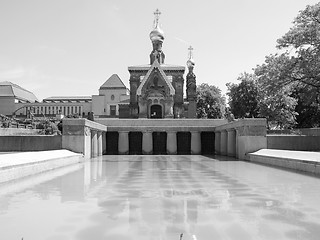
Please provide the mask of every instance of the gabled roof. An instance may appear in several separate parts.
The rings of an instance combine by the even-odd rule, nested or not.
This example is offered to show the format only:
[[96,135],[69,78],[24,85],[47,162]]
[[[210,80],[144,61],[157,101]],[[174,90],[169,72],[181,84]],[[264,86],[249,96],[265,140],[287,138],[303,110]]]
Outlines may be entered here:
[[117,89],[121,88],[122,90],[122,88],[126,89],[126,87],[120,78],[117,74],[113,74],[100,88],[101,89],[112,89],[119,88]]
[[18,85],[8,81],[2,81],[4,82],[0,82],[0,96],[5,97],[13,97],[18,100],[28,101],[29,102],[33,102],[38,101],[37,97],[31,92],[23,88]]
[[155,59],[153,63],[147,73],[144,77],[142,81],[137,90],[137,95],[141,95],[141,92],[144,85],[145,85],[154,69],[158,69],[162,77],[165,81],[170,90],[170,95],[174,95],[175,94],[175,90],[165,74],[160,65],[157,59]]

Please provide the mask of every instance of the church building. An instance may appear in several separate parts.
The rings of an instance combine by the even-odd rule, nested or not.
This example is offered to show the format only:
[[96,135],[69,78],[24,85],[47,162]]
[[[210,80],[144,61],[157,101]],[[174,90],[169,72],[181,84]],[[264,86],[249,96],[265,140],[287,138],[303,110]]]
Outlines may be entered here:
[[192,48],[189,48],[190,52],[189,59],[187,63],[189,70],[187,77],[187,102],[184,102],[184,80],[185,66],[171,65],[165,64],[165,55],[161,48],[164,41],[164,33],[159,25],[159,21],[160,11],[157,9],[155,13],[154,28],[150,34],[150,39],[153,47],[149,57],[150,59],[150,63],[146,65],[132,66],[128,67],[130,75],[130,104],[129,106],[130,118],[196,118],[196,99],[195,76],[193,73],[194,62],[192,59]]
[[165,118],[196,118],[196,77],[193,72],[194,64],[192,53],[192,47],[189,48],[189,58],[187,62],[188,72],[186,76],[186,93],[184,96],[184,82],[185,66],[171,65],[165,63],[165,55],[161,48],[164,41],[164,33],[160,27],[159,21],[160,11],[157,9],[155,13],[154,27],[150,34],[150,38],[152,45],[152,50],[149,57],[149,64],[127,67],[130,74],[130,89],[129,91],[117,74],[114,74],[100,86],[98,95],[86,96],[59,96],[46,98],[41,102],[29,91],[24,89],[17,85],[10,82],[0,82],[0,114],[11,116],[18,116],[22,118],[29,118],[31,115],[37,117],[54,117],[58,115],[70,116],[77,115],[81,117],[88,117],[91,113],[97,118],[154,118],[158,119]]

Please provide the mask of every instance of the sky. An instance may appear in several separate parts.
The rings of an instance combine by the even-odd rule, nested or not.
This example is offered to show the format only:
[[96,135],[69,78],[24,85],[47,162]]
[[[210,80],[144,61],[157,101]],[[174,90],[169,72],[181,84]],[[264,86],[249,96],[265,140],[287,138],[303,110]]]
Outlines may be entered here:
[[148,64],[152,46],[149,35],[153,27],[154,11],[158,8],[161,12],[160,23],[165,35],[163,50],[166,56],[165,63],[185,66],[188,59],[188,47],[192,44],[194,60],[196,64],[194,69],[197,79],[197,84],[206,83],[219,87],[224,95],[227,91],[226,82],[236,82],[239,75],[244,72],[252,72],[252,68],[264,62],[265,56],[277,52],[276,40],[282,36],[293,26],[291,21],[308,5],[315,5],[319,1],[311,0],[202,0],[197,1],[181,0],[59,0],[0,0],[0,81],[10,81],[34,93],[39,100],[53,96],[86,96],[97,95],[99,87],[115,72],[129,89],[129,77],[128,66]]

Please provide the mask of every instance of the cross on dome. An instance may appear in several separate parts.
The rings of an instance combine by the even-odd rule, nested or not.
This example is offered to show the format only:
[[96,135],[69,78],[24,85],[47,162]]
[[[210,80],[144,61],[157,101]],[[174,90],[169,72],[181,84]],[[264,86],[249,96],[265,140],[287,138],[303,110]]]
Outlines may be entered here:
[[154,11],[155,19],[155,28],[158,24],[161,13],[159,10],[160,9],[156,9],[155,13]]
[[194,50],[192,46],[191,46],[188,48],[189,52],[189,59],[192,59],[193,57],[193,52],[192,51]]

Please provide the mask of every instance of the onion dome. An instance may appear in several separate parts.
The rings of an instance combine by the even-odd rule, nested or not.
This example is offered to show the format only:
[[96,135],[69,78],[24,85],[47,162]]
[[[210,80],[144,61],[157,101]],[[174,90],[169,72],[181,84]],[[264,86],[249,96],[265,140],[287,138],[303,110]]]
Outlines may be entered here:
[[164,40],[164,33],[162,29],[159,29],[161,28],[157,25],[159,24],[157,24],[154,30],[152,30],[150,34],[150,38],[152,42],[156,41],[160,41],[163,42]]
[[192,53],[193,49],[191,46],[188,48],[189,52],[189,58],[187,62],[187,65],[189,69],[192,68],[194,68],[195,64],[195,62],[193,58],[193,51]]
[[150,34],[150,38],[152,42],[157,41],[163,42],[164,38],[164,34],[163,30],[159,27],[159,17],[161,13],[158,9],[154,12],[155,17],[154,24],[154,28],[151,32]]
[[193,68],[195,64],[195,62],[193,58],[189,58],[191,59],[188,59],[187,64],[188,68],[192,68],[191,67]]

